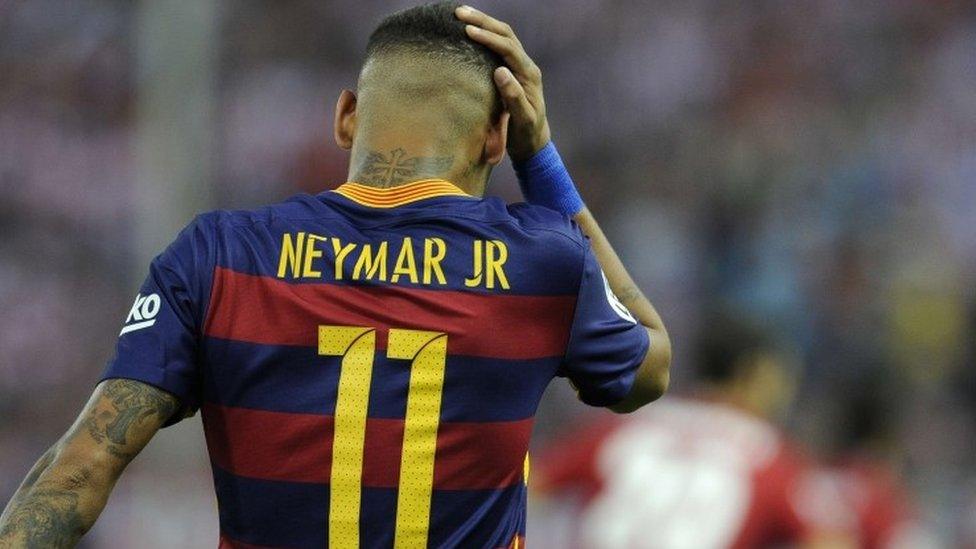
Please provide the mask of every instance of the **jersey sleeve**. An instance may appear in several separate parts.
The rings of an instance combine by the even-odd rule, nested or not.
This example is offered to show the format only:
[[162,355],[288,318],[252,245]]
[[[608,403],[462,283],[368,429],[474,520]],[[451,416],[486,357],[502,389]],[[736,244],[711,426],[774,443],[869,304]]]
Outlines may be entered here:
[[183,230],[172,244],[151,262],[147,276],[128,312],[118,338],[115,355],[108,363],[101,380],[116,378],[132,379],[157,387],[179,398],[183,405],[182,413],[176,414],[166,425],[172,424],[192,414],[198,408],[200,399],[198,356],[203,313],[211,282],[213,261],[209,243],[211,236],[202,215]]
[[575,312],[566,353],[561,368],[561,375],[568,377],[578,392],[579,397],[584,403],[595,406],[610,406],[619,402],[628,394],[633,384],[636,372],[646,355],[650,344],[647,328],[639,324],[612,292],[608,282],[590,247],[586,244],[583,259],[583,265]]

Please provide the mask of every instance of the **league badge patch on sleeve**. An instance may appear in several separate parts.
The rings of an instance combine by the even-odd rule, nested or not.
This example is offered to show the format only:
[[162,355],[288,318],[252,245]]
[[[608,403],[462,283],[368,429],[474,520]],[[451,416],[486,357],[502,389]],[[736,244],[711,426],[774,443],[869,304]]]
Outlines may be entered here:
[[153,326],[161,307],[161,301],[158,294],[154,293],[147,296],[143,296],[138,294],[126,319],[125,324],[120,332],[120,336],[130,332]]
[[609,304],[616,314],[626,321],[636,324],[636,320],[626,307],[622,304],[612,290],[605,274],[601,268],[600,272],[603,279],[607,299]]

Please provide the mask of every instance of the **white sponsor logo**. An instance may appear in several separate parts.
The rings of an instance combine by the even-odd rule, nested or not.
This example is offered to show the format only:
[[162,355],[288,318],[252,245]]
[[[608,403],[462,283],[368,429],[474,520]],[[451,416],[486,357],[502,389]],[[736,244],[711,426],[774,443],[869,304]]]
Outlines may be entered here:
[[636,320],[629,311],[619,300],[612,290],[605,274],[601,269],[605,290],[609,305],[621,318],[632,323],[637,324]]
[[161,301],[158,294],[153,293],[147,296],[137,295],[136,299],[131,308],[124,326],[119,334],[120,336],[133,331],[153,326],[156,320],[155,318],[159,312],[161,307]]

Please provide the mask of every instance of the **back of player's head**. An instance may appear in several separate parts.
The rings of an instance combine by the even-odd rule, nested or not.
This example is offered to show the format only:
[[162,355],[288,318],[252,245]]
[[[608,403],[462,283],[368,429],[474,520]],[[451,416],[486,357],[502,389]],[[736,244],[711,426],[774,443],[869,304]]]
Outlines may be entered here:
[[460,69],[466,69],[479,74],[487,82],[491,82],[493,71],[502,64],[502,60],[494,52],[470,39],[464,30],[465,25],[453,15],[460,2],[443,1],[421,5],[395,13],[384,18],[370,36],[366,51],[366,61],[385,55],[410,55],[419,59],[442,60]]
[[501,112],[501,103],[492,79],[493,71],[503,63],[498,55],[467,37],[464,24],[453,14],[460,3],[443,1],[418,6],[395,13],[383,19],[370,36],[359,84],[361,98],[375,92],[386,102],[409,103],[414,109],[429,106],[431,110],[445,110],[445,95],[466,97],[494,118]]
[[837,437],[835,451],[842,453],[855,452],[867,449],[878,450],[894,441],[895,428],[899,420],[897,402],[898,389],[895,382],[880,372],[890,371],[890,365],[882,363],[881,367],[859,379],[845,383],[844,391],[839,395],[840,405],[839,414],[843,420],[835,431]]
[[715,310],[706,314],[702,323],[698,340],[697,375],[701,381],[715,385],[731,384],[751,374],[757,360],[764,356],[775,355],[779,352],[772,338],[756,323],[740,313],[727,310]]

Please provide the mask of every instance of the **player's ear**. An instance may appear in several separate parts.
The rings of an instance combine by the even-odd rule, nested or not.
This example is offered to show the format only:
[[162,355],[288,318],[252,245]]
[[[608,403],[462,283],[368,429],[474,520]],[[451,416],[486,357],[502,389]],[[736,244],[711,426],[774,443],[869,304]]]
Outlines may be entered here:
[[507,136],[508,124],[510,116],[508,112],[504,111],[489,127],[485,142],[484,153],[484,157],[489,165],[494,166],[500,163],[504,157],[507,143]]
[[351,149],[356,129],[356,111],[357,99],[355,94],[351,91],[347,89],[343,89],[339,97],[337,102],[334,120],[334,138],[338,146],[343,149],[347,150]]

